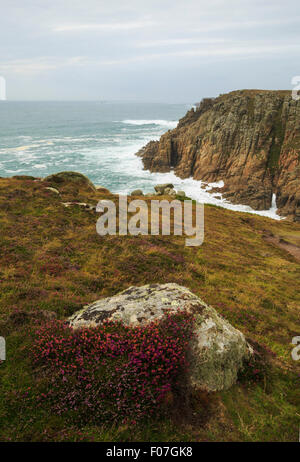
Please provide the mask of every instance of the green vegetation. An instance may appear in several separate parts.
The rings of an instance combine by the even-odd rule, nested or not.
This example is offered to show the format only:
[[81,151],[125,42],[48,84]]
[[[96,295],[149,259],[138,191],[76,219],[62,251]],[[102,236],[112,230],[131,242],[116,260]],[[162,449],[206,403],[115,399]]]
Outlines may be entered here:
[[[183,236],[99,236],[95,229],[97,214],[78,205],[66,207],[61,203],[70,201],[85,202],[95,205],[99,199],[118,200],[105,189],[94,191],[82,184],[56,185],[60,195],[46,189],[54,184],[26,179],[2,179],[0,185],[0,334],[7,340],[7,360],[0,365],[0,440],[5,441],[220,441],[297,441],[299,425],[299,364],[291,359],[292,337],[299,334],[299,313],[300,299],[299,288],[300,266],[293,256],[263,238],[266,230],[283,238],[288,242],[300,244],[300,225],[213,207],[205,207],[205,241],[201,247],[185,247]],[[32,347],[32,327],[47,322],[54,314],[60,321],[86,305],[102,297],[113,295],[129,286],[165,282],[175,282],[188,287],[244,333],[249,340],[267,353],[268,366],[258,382],[248,381],[248,375],[230,390],[219,393],[194,392],[187,402],[174,398],[164,416],[149,419],[137,424],[132,432],[132,425],[122,424],[96,426],[96,424],[70,425],[64,416],[52,415],[46,407],[28,406],[28,400],[21,398],[29,396],[37,381],[44,380],[42,370],[37,377],[28,353]]]

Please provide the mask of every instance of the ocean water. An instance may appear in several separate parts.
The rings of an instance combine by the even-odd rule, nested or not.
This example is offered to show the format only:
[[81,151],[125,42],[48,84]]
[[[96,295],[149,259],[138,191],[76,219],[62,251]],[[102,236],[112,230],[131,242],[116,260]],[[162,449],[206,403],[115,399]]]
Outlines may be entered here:
[[219,194],[210,194],[209,190],[216,184],[212,184],[203,189],[200,181],[189,179],[182,180],[172,173],[151,173],[144,170],[141,159],[134,154],[150,140],[157,140],[166,131],[176,127],[179,118],[192,106],[183,104],[119,103],[113,102],[18,102],[0,101],[0,176],[5,177],[16,175],[30,175],[38,177],[44,177],[52,173],[68,170],[78,171],[86,175],[96,184],[107,188],[115,193],[125,194],[140,187],[144,192],[152,192],[154,184],[172,182],[176,190],[184,190],[188,196],[201,202],[213,204],[238,211],[245,211],[280,219],[276,212],[276,199],[274,195],[271,210],[256,212],[247,206],[231,204]]

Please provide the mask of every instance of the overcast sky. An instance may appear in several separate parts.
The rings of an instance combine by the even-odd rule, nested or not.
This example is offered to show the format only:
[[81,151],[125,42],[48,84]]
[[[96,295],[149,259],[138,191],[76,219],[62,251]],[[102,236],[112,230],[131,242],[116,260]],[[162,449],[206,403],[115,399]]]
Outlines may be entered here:
[[298,0],[86,0],[0,0],[0,73],[6,80],[8,100],[134,100],[139,101],[194,102],[205,96],[213,96],[235,89],[249,88],[290,89],[292,76],[300,75],[300,16]]

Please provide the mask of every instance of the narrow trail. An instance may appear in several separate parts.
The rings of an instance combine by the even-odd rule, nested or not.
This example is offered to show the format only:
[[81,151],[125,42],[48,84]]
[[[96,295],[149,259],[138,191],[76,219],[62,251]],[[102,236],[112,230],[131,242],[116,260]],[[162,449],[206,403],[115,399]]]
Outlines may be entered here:
[[271,235],[265,235],[264,238],[267,242],[271,243],[276,246],[286,251],[290,254],[299,262],[300,262],[300,247],[287,241],[279,236],[273,235],[269,234]]

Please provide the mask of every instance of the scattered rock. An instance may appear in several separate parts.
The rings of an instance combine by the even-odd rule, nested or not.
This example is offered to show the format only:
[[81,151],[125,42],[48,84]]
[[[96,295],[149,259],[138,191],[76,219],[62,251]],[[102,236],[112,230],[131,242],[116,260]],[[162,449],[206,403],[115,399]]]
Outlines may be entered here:
[[50,187],[46,187],[45,189],[55,193],[58,194],[60,194],[58,190],[55,188]]
[[168,184],[159,184],[155,186],[154,187],[155,191],[160,194],[164,194],[164,192],[166,188],[173,189],[174,189],[174,185],[170,183],[166,183]]
[[181,198],[186,197],[186,193],[183,191],[177,191],[177,196],[181,197],[183,197]]
[[63,205],[68,208],[68,207],[75,206],[77,206],[76,205],[84,208],[88,210],[92,210],[94,211],[96,210],[96,206],[90,204],[78,202],[62,202],[62,206]]
[[176,195],[176,191],[172,188],[165,188],[164,193],[164,195],[167,195],[175,197]]
[[152,284],[139,287],[131,287],[113,297],[101,299],[85,307],[80,311],[74,314],[69,320],[70,324],[73,328],[97,326],[102,323],[104,319],[120,320],[127,325],[143,325],[155,320],[161,319],[166,312],[175,313],[182,309],[194,314],[195,318],[194,336],[191,340],[189,356],[190,368],[188,380],[191,386],[211,391],[226,389],[236,382],[238,372],[242,366],[243,362],[252,352],[245,339],[244,335],[223,318],[212,308],[186,288],[173,283],[166,284]]
[[143,196],[143,191],[141,189],[137,189],[131,192],[131,196]]

